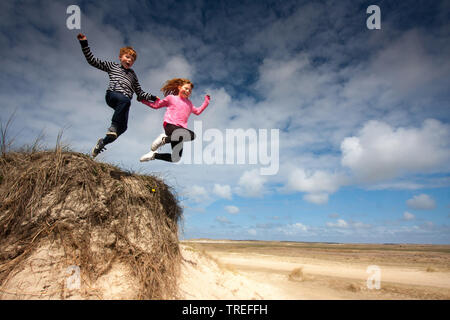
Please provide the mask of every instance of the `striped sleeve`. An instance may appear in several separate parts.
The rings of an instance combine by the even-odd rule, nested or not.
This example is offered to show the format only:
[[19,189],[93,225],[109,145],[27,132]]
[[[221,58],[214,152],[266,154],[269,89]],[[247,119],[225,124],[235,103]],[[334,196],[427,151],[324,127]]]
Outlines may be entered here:
[[136,74],[134,74],[133,89],[137,96],[137,100],[140,101],[144,100],[151,101],[155,101],[156,99],[157,98],[149,93],[144,92],[141,87],[137,78]]
[[83,40],[85,41],[80,41],[80,43],[82,47],[82,51],[87,61],[90,65],[99,69],[106,72],[110,72],[112,63],[107,61],[103,61],[97,58],[95,58],[90,49],[88,45],[87,40]]

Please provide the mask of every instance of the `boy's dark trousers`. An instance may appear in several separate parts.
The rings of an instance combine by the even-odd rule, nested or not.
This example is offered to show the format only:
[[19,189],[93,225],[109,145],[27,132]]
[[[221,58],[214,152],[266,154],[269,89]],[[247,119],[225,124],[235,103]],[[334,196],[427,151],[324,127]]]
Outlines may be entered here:
[[[107,90],[105,98],[106,102],[113,110],[114,108],[114,113],[112,117],[111,126],[116,128],[117,136],[118,137],[126,131],[127,129],[128,118],[131,101],[128,97],[123,94],[119,92]],[[116,138],[106,136],[103,140],[105,145],[114,141]]]

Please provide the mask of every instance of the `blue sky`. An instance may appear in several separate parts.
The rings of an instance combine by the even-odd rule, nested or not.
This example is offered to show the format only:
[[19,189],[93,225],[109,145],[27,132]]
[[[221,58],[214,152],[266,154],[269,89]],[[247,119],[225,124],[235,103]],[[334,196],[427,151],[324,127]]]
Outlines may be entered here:
[[[119,47],[132,45],[139,54],[133,67],[144,90],[157,96],[164,81],[174,77],[188,77],[196,84],[191,101],[199,107],[206,92],[212,96],[211,105],[199,116],[192,115],[189,121],[191,130],[201,122],[202,132],[197,134],[204,148],[209,144],[203,133],[214,132],[225,135],[226,129],[261,130],[279,129],[279,141],[268,144],[279,151],[279,170],[274,175],[261,175],[261,164],[172,164],[156,161],[140,164],[139,157],[147,152],[152,141],[162,130],[163,110],[153,110],[133,99],[127,132],[97,158],[136,172],[154,174],[163,178],[174,188],[184,208],[181,238],[211,238],[384,243],[450,243],[450,4],[446,1],[78,1],[9,1],[1,1],[0,38],[2,67],[0,93],[2,104],[1,120],[4,124],[12,113],[16,114],[10,130],[16,146],[32,143],[43,131],[43,144],[52,148],[61,129],[64,141],[75,151],[88,153],[108,127],[112,112],[104,101],[108,75],[86,64],[76,37],[78,31],[86,34],[93,53],[100,59],[118,61]],[[367,6],[377,4],[381,11],[381,30],[369,30],[366,26]],[[66,25],[68,5],[77,4],[81,10],[81,30],[69,30]],[[248,145],[260,146],[259,141],[250,141]],[[192,155],[205,149],[195,150],[191,144]]]

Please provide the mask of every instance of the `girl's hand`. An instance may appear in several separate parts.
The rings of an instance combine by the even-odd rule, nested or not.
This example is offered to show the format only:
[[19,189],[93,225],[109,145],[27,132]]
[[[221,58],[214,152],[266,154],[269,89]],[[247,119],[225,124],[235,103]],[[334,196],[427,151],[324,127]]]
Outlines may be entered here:
[[84,34],[80,33],[77,35],[77,39],[81,41],[86,40],[87,40],[87,38]]

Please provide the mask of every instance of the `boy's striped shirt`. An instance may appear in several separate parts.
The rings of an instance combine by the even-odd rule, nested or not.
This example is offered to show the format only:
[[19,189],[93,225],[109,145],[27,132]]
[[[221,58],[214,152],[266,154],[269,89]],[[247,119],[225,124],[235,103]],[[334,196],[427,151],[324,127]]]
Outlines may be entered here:
[[108,73],[109,77],[109,84],[107,90],[114,91],[122,93],[131,99],[133,96],[133,92],[135,92],[138,100],[156,100],[156,97],[148,93],[144,92],[141,88],[135,72],[131,69],[125,69],[121,64],[114,62],[100,60],[93,55],[88,45],[87,40],[81,40],[80,43],[81,44],[83,53],[87,61],[90,65]]

